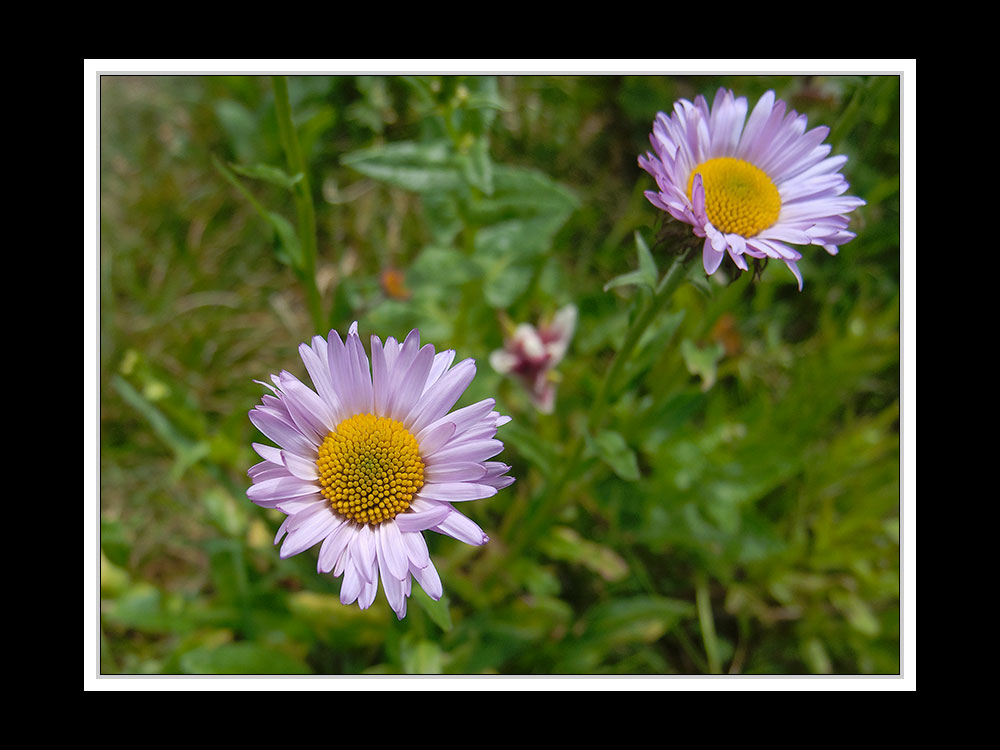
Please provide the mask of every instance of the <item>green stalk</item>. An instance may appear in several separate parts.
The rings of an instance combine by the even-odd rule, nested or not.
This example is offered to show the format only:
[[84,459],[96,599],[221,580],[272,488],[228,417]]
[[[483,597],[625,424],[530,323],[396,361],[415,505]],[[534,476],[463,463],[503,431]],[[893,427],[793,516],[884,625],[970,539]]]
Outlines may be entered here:
[[684,254],[676,257],[672,265],[661,279],[651,300],[630,326],[621,349],[616,353],[613,361],[600,385],[591,409],[584,433],[577,436],[565,460],[562,471],[549,486],[546,493],[536,505],[529,519],[525,521],[518,539],[511,545],[511,555],[516,554],[535,540],[549,522],[562,507],[562,496],[572,480],[577,474],[586,444],[586,435],[595,433],[600,427],[610,405],[610,398],[614,393],[614,387],[647,328],[664,308],[684,278],[688,255]]
[[685,256],[677,256],[671,266],[661,279],[651,301],[630,326],[621,349],[617,352],[593,402],[587,425],[588,431],[592,433],[599,427],[610,405],[609,398],[623,370],[646,330],[662,310],[684,278]]
[[698,575],[696,582],[696,606],[706,655],[710,673],[715,674],[721,674],[721,669],[718,652],[718,647],[707,581],[703,575]]
[[299,277],[305,287],[307,305],[316,333],[325,333],[328,322],[323,312],[321,299],[316,280],[317,254],[316,217],[306,165],[292,117],[286,76],[272,76],[280,138],[284,149],[288,168],[291,174],[301,174],[302,178],[294,185],[293,192],[297,216],[297,225],[302,254],[302,267],[299,271]]

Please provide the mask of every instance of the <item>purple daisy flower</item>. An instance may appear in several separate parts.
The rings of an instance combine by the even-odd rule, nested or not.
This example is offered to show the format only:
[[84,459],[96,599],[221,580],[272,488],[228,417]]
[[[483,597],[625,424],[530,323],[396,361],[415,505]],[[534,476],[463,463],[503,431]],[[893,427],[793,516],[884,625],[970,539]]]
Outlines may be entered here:
[[856,234],[847,230],[849,213],[865,202],[859,198],[843,195],[850,186],[839,172],[847,156],[828,157],[832,146],[822,144],[830,129],[822,126],[806,131],[806,117],[791,110],[770,91],[764,94],[747,118],[748,100],[720,88],[710,109],[704,97],[697,96],[694,103],[683,99],[674,104],[673,114],[657,113],[650,139],[654,151],[638,158],[639,165],[656,179],[658,190],[644,192],[650,202],[680,221],[692,225],[695,236],[704,237],[703,262],[706,273],[714,274],[726,253],[739,268],[748,270],[747,257],[780,259],[790,268],[802,289],[802,277],[796,263],[802,255],[790,245],[819,245],[832,255]]
[[433,345],[420,346],[419,332],[413,329],[403,342],[371,336],[371,365],[353,323],[344,342],[335,330],[300,345],[299,352],[316,390],[311,389],[287,371],[272,376],[271,392],[248,414],[254,425],[280,448],[255,443],[253,447],[264,460],[247,471],[253,482],[246,495],[259,506],[278,509],[287,516],[278,530],[275,545],[284,537],[279,556],[286,558],[320,544],[317,571],[343,577],[340,602],[369,608],[375,599],[380,576],[387,600],[399,619],[405,616],[412,576],[435,601],[442,596],[442,582],[430,558],[422,531],[431,530],[477,546],[490,541],[481,528],[452,505],[490,497],[514,481],[506,464],[488,460],[501,452],[504,444],[494,438],[497,428],[511,419],[496,412],[492,398],[449,412],[476,375],[475,360],[466,359],[453,366],[455,351],[435,352]]

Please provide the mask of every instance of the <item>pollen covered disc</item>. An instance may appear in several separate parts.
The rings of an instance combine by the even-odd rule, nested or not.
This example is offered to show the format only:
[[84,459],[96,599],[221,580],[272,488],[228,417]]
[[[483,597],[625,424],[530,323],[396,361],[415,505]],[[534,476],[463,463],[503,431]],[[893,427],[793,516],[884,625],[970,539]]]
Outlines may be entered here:
[[687,194],[691,200],[695,174],[701,174],[705,197],[705,211],[713,226],[726,234],[738,234],[746,238],[752,237],[771,226],[778,220],[781,207],[781,200],[778,190],[765,172],[749,162],[731,157],[718,157],[701,163],[693,169],[688,181]]
[[343,421],[327,435],[319,447],[317,463],[321,491],[339,514],[360,524],[376,525],[407,510],[415,495],[424,484],[424,464],[420,456],[417,440],[402,424],[394,419],[367,414],[358,414]]

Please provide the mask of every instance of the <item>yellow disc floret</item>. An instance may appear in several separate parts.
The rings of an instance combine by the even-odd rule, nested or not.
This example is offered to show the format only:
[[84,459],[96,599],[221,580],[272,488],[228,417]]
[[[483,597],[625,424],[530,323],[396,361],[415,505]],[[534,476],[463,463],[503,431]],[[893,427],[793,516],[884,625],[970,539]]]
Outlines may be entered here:
[[704,188],[706,213],[713,226],[725,233],[735,233],[747,238],[754,236],[776,222],[781,208],[781,200],[777,189],[766,173],[749,162],[729,157],[720,157],[705,161],[692,170],[687,187],[688,198],[691,199],[694,176],[701,173]]
[[415,494],[424,485],[424,466],[415,437],[397,420],[367,414],[358,414],[343,421],[325,437],[318,450],[317,464],[322,494],[339,514],[359,524],[376,525],[408,509]]

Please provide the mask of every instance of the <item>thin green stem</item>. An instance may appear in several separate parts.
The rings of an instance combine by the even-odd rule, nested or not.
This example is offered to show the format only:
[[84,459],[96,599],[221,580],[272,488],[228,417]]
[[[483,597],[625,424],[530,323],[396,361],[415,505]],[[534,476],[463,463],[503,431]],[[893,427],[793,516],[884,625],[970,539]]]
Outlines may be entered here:
[[705,577],[699,574],[696,581],[696,605],[703,642],[710,672],[714,674],[721,674],[721,667],[719,657],[719,652],[707,581]]
[[704,673],[709,671],[708,665],[698,652],[696,647],[682,625],[675,628],[676,637],[682,648],[694,664],[696,669]]
[[297,226],[302,252],[302,267],[299,275],[305,287],[306,299],[312,321],[317,333],[324,333],[328,319],[323,315],[322,303],[316,280],[317,255],[316,218],[308,172],[292,117],[286,76],[272,76],[272,83],[275,95],[275,104],[281,142],[285,152],[287,165],[291,174],[301,174],[301,178],[294,186],[293,191],[298,222]]
[[593,402],[587,425],[589,433],[595,431],[600,425],[610,405],[609,397],[613,393],[621,374],[644,333],[669,300],[673,293],[683,280],[685,267],[684,256],[678,256],[660,281],[653,297],[629,328],[622,346],[616,354]]
[[534,541],[541,532],[562,507],[562,497],[573,478],[577,475],[580,462],[583,457],[588,437],[600,428],[615,392],[614,387],[645,332],[665,306],[684,278],[688,255],[679,255],[661,279],[652,298],[628,329],[623,345],[616,354],[600,386],[592,406],[585,428],[578,434],[565,458],[561,472],[555,477],[525,523],[517,540],[512,546],[512,552],[518,552]]

